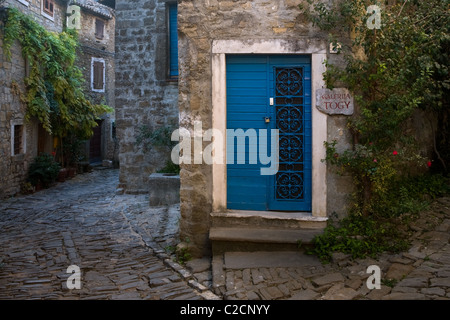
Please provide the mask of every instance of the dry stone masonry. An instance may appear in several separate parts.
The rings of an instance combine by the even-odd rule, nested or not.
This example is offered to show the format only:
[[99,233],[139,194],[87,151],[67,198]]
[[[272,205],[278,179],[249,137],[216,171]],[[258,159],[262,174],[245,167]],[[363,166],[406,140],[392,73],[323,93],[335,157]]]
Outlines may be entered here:
[[136,136],[142,126],[147,126],[152,130],[178,123],[178,108],[177,104],[178,94],[177,81],[168,77],[167,33],[168,29],[166,15],[167,5],[172,1],[139,0],[137,1],[116,1],[116,17],[117,21],[116,44],[116,113],[117,133],[120,144],[120,184],[126,191],[131,193],[148,192],[148,178],[150,174],[163,167],[170,158],[170,154],[156,150],[146,153],[140,148],[136,146]]

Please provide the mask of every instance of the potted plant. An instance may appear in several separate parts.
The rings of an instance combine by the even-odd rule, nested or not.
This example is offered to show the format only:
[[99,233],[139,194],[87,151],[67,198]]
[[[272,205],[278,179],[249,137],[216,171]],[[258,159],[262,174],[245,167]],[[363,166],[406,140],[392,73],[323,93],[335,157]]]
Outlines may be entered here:
[[28,179],[31,184],[36,187],[36,190],[38,190],[42,187],[43,188],[48,188],[51,184],[55,182],[57,178],[60,171],[60,166],[49,153],[42,153],[35,158],[33,162],[30,166],[28,172]]

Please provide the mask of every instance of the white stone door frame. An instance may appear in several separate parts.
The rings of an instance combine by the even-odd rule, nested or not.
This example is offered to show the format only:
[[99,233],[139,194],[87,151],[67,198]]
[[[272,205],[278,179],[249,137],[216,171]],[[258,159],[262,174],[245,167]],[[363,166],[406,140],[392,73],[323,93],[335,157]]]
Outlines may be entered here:
[[[213,128],[219,131],[226,137],[226,110],[227,106],[226,95],[226,54],[288,54],[311,55],[311,63],[312,77],[311,81],[312,115],[312,217],[327,217],[326,207],[327,207],[326,163],[320,161],[326,157],[324,143],[327,139],[327,115],[323,114],[315,107],[316,101],[315,90],[326,87],[322,76],[325,70],[324,62],[326,58],[326,42],[312,39],[286,40],[274,39],[276,40],[214,40],[212,46],[212,122]],[[213,181],[212,199],[213,203],[213,212],[226,212],[227,202],[227,168],[226,159],[219,164],[213,163],[212,167]],[[222,155],[226,157],[226,144],[222,143]]]

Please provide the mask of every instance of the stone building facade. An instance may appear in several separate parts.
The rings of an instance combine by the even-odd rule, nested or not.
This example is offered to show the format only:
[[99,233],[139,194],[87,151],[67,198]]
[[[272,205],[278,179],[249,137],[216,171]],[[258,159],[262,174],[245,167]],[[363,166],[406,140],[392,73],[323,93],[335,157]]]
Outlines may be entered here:
[[[136,0],[116,2],[116,113],[120,150],[120,182],[127,192],[147,192],[148,175],[163,166],[170,155],[155,149],[147,154],[135,144],[140,126],[146,125],[154,130],[178,121],[180,174],[180,236],[195,257],[222,251],[229,244],[239,249],[258,249],[260,244],[283,249],[296,247],[298,240],[310,241],[314,235],[321,232],[331,214],[344,215],[347,211],[349,196],[354,189],[351,176],[341,176],[323,160],[327,157],[324,142],[337,141],[337,151],[350,149],[352,141],[346,122],[356,106],[343,87],[338,95],[326,94],[324,74],[327,62],[339,66],[345,65],[344,56],[336,53],[327,33],[313,26],[299,8],[303,0]],[[339,39],[343,46],[351,46],[350,34]],[[177,53],[173,52],[173,30],[177,28]],[[270,150],[279,150],[279,155],[269,158]],[[326,109],[333,108],[346,108],[345,113]],[[275,163],[275,172],[263,174]],[[178,77],[170,77],[175,66]],[[176,25],[172,14],[176,5]]]
[[[333,174],[321,160],[325,158],[324,141],[338,140],[339,147],[346,147],[350,141],[346,134],[346,115],[327,115],[316,108],[316,90],[326,87],[323,77],[325,59],[334,64],[342,64],[341,57],[330,52],[329,36],[307,23],[299,8],[300,0],[283,0],[277,1],[257,0],[251,1],[183,0],[178,3],[179,58],[180,65],[179,96],[180,126],[193,133],[197,122],[201,121],[203,130],[211,128],[216,132],[214,152],[221,157],[210,164],[181,164],[181,239],[190,239],[192,253],[199,256],[210,252],[212,243],[228,242],[283,242],[282,235],[300,240],[303,235],[324,229],[329,213],[344,211],[352,180]],[[226,158],[234,156],[227,147],[231,140],[229,136],[223,143],[229,129],[244,128],[281,128],[283,121],[292,129],[284,137],[282,129],[279,142],[281,148],[286,141],[290,149],[304,152],[299,163],[284,163],[281,155],[278,173],[268,178],[259,177],[250,167],[231,169]],[[303,121],[305,128],[295,128],[294,121]],[[298,183],[302,193],[295,194],[293,186]],[[203,139],[203,149],[210,144],[211,139]],[[289,173],[289,168],[300,168],[298,173]],[[301,91],[294,90],[295,86],[304,87]],[[287,158],[291,159],[295,156],[291,152]],[[295,130],[304,130],[298,136]],[[283,194],[288,188],[290,193]],[[298,80],[299,84],[291,84]]]
[[120,183],[127,193],[148,192],[148,178],[150,174],[165,166],[166,162],[170,160],[170,151],[162,149],[153,149],[148,152],[136,144],[136,138],[142,128],[146,127],[150,131],[172,126],[178,124],[178,80],[176,74],[170,74],[170,50],[169,45],[170,27],[169,11],[177,1],[161,0],[142,0],[132,1],[118,0],[116,4],[116,110],[117,135],[120,143]]
[[[70,1],[68,5],[76,5],[80,7],[80,29],[78,30],[80,45],[80,51],[78,55],[78,64],[82,69],[85,76],[85,93],[93,103],[100,104],[105,104],[115,109],[115,17],[114,8],[101,3],[88,0],[78,0],[76,1]],[[99,162],[102,160],[110,160],[118,164],[118,142],[115,136],[114,130],[115,120],[115,113],[103,115],[101,120],[98,121],[98,127],[94,128],[94,136],[85,145],[85,158],[91,162]]]
[[[22,183],[26,180],[28,167],[38,152],[52,152],[53,142],[51,138],[36,120],[25,121],[25,108],[18,95],[18,90],[23,92],[25,89],[23,80],[25,76],[25,62],[22,55],[20,46],[16,43],[11,47],[11,60],[7,59],[3,50],[2,40],[0,38],[0,199],[20,192]],[[64,26],[67,1],[54,1],[53,16],[44,10],[43,1],[33,0],[8,0],[3,3],[4,7],[16,8],[25,13],[34,17],[36,21],[47,29],[56,32],[61,32]]]
[[[351,179],[333,174],[322,160],[325,156],[324,141],[338,140],[341,148],[346,147],[350,141],[345,129],[347,115],[326,115],[316,108],[315,90],[325,87],[323,76],[325,60],[339,64],[341,58],[330,52],[329,36],[308,24],[299,9],[300,0],[269,1],[265,0],[231,0],[227,1],[209,0],[138,0],[116,2],[116,110],[117,132],[120,142],[120,184],[128,192],[148,192],[148,176],[163,166],[170,155],[155,149],[146,154],[136,143],[136,137],[143,124],[153,129],[171,125],[175,120],[183,132],[189,132],[191,149],[183,149],[183,158],[193,160],[181,162],[180,178],[181,240],[189,242],[191,252],[197,257],[211,252],[211,242],[220,242],[221,231],[232,237],[235,230],[246,232],[256,226],[274,234],[294,232],[293,237],[298,237],[298,228],[314,231],[324,228],[329,212],[345,210],[346,198],[351,187]],[[306,192],[309,202],[304,209],[296,209],[294,205],[285,211],[282,206],[275,210],[253,205],[236,208],[228,199],[251,198],[244,184],[235,188],[228,176],[226,161],[227,150],[224,138],[230,128],[227,98],[232,86],[241,92],[243,97],[233,97],[238,101],[253,95],[249,91],[256,83],[244,85],[239,72],[228,75],[233,59],[238,67],[241,62],[239,56],[248,62],[250,71],[254,69],[253,58],[264,59],[283,65],[300,64],[309,90],[304,96],[309,120],[308,151],[307,177],[310,181]],[[176,19],[178,44],[178,77],[170,77],[173,61],[171,39],[174,28],[170,10],[176,5],[177,11]],[[213,140],[214,155],[223,157],[207,164],[203,159]],[[233,183],[253,180],[243,169],[241,179],[234,179]],[[272,116],[256,112],[256,116],[269,123]],[[237,117],[237,122],[248,117],[245,112]],[[237,234],[236,238],[246,238],[249,234]],[[261,104],[269,106],[269,97]],[[228,78],[237,80],[229,85]],[[212,129],[214,138],[207,135]]]
[[[53,139],[42,127],[36,119],[25,120],[26,106],[20,101],[19,92],[25,92],[24,79],[26,75],[26,64],[23,58],[20,46],[16,42],[11,49],[11,59],[7,59],[3,50],[3,45],[0,38],[0,180],[0,198],[14,195],[21,191],[21,185],[26,181],[28,168],[35,156],[42,152],[51,153],[53,149]],[[15,8],[28,15],[48,30],[56,32],[62,32],[66,23],[66,14],[69,3],[67,0],[7,0],[2,3],[4,8]],[[96,52],[96,56],[105,56],[105,61],[109,70],[106,75],[111,81],[105,85],[105,92],[97,96],[92,95],[92,99],[101,99],[114,107],[113,87],[114,83],[114,58],[111,54],[114,50],[114,23],[109,21],[106,31],[108,35],[104,43],[98,44],[101,55]],[[82,12],[81,19],[90,21],[97,17],[110,21],[114,18],[112,9],[106,9],[111,13],[107,16],[101,13],[86,8]],[[103,155],[113,160],[112,146]],[[89,33],[86,29],[80,33],[86,36],[83,41],[89,46],[87,37]],[[90,66],[85,70],[86,78],[90,78],[91,70]],[[95,7],[106,7],[96,2],[88,1]],[[80,53],[81,62],[85,53]],[[104,130],[111,130],[111,124],[108,129],[106,125]],[[112,41],[112,45],[108,44]],[[110,118],[110,122],[114,119]]]

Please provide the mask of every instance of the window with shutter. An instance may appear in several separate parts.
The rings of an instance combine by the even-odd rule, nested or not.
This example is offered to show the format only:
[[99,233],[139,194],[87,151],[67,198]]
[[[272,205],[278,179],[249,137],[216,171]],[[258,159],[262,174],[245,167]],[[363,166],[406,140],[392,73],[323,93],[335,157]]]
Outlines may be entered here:
[[13,155],[17,155],[23,153],[23,125],[14,125],[13,134]]
[[53,17],[54,11],[54,0],[44,0],[43,6],[43,10],[44,12],[52,17]]
[[104,37],[104,25],[105,27],[104,21],[100,20],[101,19],[96,19],[95,22],[95,37],[98,39],[103,39]]
[[172,3],[174,4],[169,4],[168,9],[168,13],[169,45],[169,77],[172,79],[178,79],[178,44],[177,21],[177,3]]
[[92,90],[98,92],[104,92],[105,88],[105,63],[103,59],[96,58],[92,58],[91,83]]

